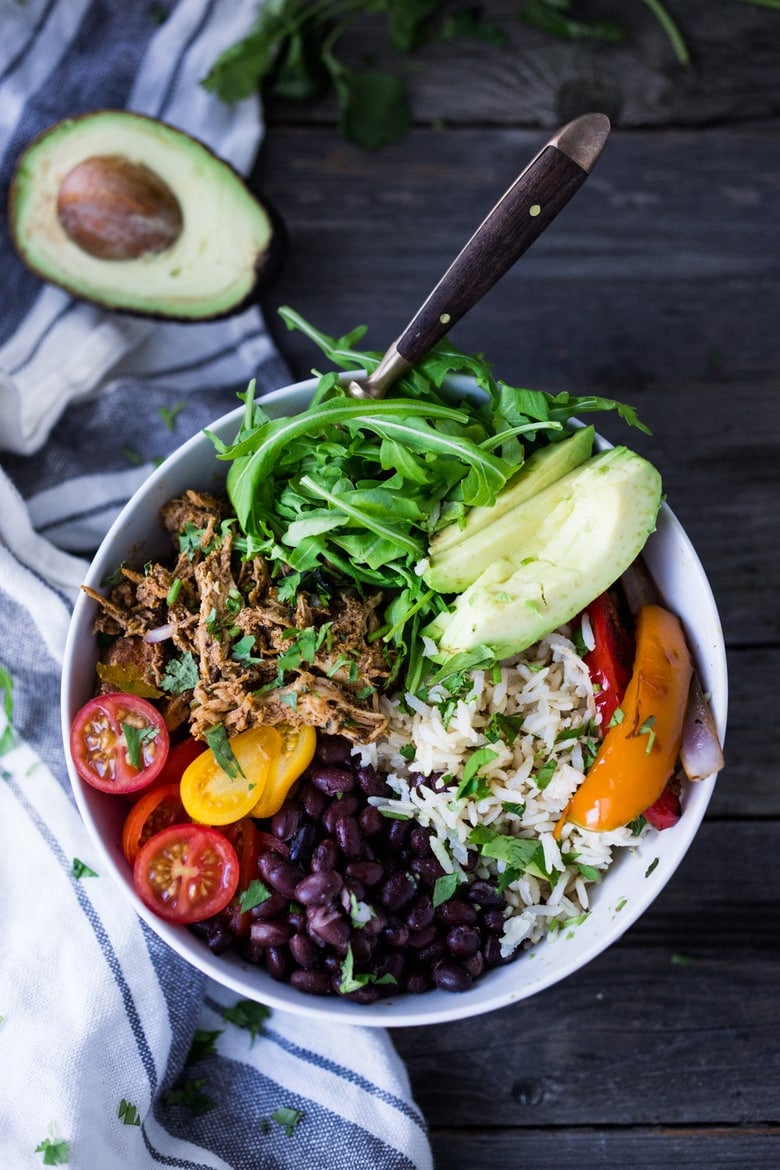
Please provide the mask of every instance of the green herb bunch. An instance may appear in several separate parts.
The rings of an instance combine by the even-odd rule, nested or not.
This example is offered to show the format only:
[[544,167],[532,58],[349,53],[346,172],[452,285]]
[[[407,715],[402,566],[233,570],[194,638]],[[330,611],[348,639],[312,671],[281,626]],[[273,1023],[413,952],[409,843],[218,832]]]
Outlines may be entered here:
[[[605,397],[578,397],[517,388],[496,380],[483,356],[463,354],[446,338],[395,385],[386,400],[365,402],[349,396],[336,370],[323,374],[309,407],[298,415],[272,419],[247,391],[243,421],[235,441],[228,446],[212,435],[219,457],[231,462],[227,479],[228,493],[243,534],[244,555],[264,555],[271,564],[282,600],[292,600],[299,589],[327,580],[367,595],[381,590],[385,605],[376,637],[383,639],[398,671],[403,668],[405,689],[416,690],[424,676],[420,632],[446,605],[445,599],[425,585],[418,570],[435,530],[461,519],[473,505],[491,506],[500,490],[537,446],[565,437],[567,420],[587,412],[616,410],[628,424],[643,428],[632,408]],[[287,307],[279,311],[286,324],[305,333],[337,369],[372,372],[382,355],[356,348],[366,330],[361,326],[338,340],[323,334]],[[461,376],[470,375],[469,393]]]
[[[229,104],[261,90],[265,96],[307,101],[332,93],[338,102],[340,129],[345,138],[370,150],[403,137],[412,120],[403,80],[397,73],[375,68],[356,69],[348,65],[339,52],[345,34],[368,17],[383,21],[388,47],[399,55],[410,55],[426,43],[450,41],[467,35],[503,48],[509,41],[505,30],[484,18],[476,6],[439,0],[265,0],[248,35],[221,53],[201,83]],[[572,41],[598,41],[615,44],[625,41],[625,29],[618,21],[586,18],[581,0],[518,0],[515,18],[551,36]],[[669,4],[662,0],[633,0],[646,5],[661,27],[679,64],[690,65],[691,52]],[[780,0],[738,0],[742,2],[780,11]]]

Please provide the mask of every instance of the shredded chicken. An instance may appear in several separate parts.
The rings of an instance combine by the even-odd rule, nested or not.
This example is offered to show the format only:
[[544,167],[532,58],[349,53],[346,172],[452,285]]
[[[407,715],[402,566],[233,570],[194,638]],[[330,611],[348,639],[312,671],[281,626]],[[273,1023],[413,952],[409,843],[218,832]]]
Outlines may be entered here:
[[[120,580],[105,597],[89,588],[85,589],[101,606],[94,628],[113,639],[100,657],[103,665],[122,664],[124,678],[160,688],[160,703],[170,728],[189,718],[191,733],[199,739],[218,722],[232,735],[258,724],[311,725],[331,734],[341,734],[356,742],[374,741],[386,730],[387,720],[378,710],[378,695],[391,675],[392,657],[382,642],[371,638],[379,627],[377,614],[381,593],[364,600],[350,592],[336,593],[329,602],[300,590],[291,604],[281,600],[265,559],[259,556],[244,562],[234,549],[232,525],[223,523],[229,514],[224,500],[190,490],[161,509],[162,524],[171,535],[175,551],[169,562],[150,562],[141,573],[123,566]],[[103,688],[121,689],[104,680]],[[192,685],[182,688],[182,678]]]

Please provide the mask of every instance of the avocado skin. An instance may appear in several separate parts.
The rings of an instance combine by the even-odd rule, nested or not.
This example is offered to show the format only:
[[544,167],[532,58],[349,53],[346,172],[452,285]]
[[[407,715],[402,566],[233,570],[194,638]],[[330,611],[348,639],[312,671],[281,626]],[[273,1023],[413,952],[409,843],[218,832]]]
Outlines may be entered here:
[[[28,269],[47,283],[59,287],[74,296],[126,316],[178,321],[183,323],[221,319],[235,315],[254,305],[279,277],[286,261],[289,248],[288,232],[283,217],[265,195],[251,190],[243,176],[227,161],[221,158],[204,143],[193,136],[148,116],[124,110],[99,109],[87,113],[64,119],[45,129],[29,142],[17,161],[9,190],[8,209],[9,235],[20,258]],[[160,127],[169,141],[175,138],[184,146],[188,144],[214,167],[214,172],[226,175],[236,191],[240,191],[247,204],[259,209],[268,224],[268,236],[262,249],[255,250],[249,286],[230,302],[215,308],[210,306],[207,297],[202,304],[182,310],[163,298],[150,297],[145,304],[127,304],[108,286],[98,294],[81,286],[65,266],[59,274],[36,258],[35,241],[31,241],[22,221],[22,213],[30,184],[24,168],[42,145],[55,134],[65,130],[78,134],[81,129],[88,129],[104,118],[120,120],[125,126]],[[127,260],[119,263],[128,267],[138,264],[138,281],[141,286],[148,275],[138,261]],[[57,191],[51,191],[52,209],[56,205]],[[185,192],[182,201],[186,208],[190,199]]]
[[661,477],[651,463],[622,446],[601,452],[516,509],[517,514],[527,508],[533,512],[534,522],[526,532],[526,540],[513,546],[504,539],[505,556],[493,560],[458,597],[450,611],[442,614],[423,632],[438,642],[438,660],[486,645],[500,658],[516,655],[574,617],[594,598],[614,583],[639,554],[654,527],[661,500]]

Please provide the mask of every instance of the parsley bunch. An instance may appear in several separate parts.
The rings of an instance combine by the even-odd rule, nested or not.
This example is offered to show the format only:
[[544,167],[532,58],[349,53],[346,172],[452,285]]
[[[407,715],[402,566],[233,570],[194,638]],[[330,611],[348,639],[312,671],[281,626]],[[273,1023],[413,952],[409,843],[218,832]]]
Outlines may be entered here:
[[[473,505],[492,505],[499,491],[537,445],[565,437],[565,424],[572,416],[591,411],[615,410],[631,425],[642,427],[633,408],[606,398],[556,395],[509,386],[495,379],[483,356],[462,354],[447,338],[395,385],[387,399],[367,403],[348,396],[335,371],[323,375],[308,409],[290,417],[270,418],[253,399],[251,387],[245,398],[244,418],[235,442],[227,446],[212,434],[220,458],[231,461],[227,482],[229,497],[246,539],[247,553],[265,555],[288,598],[310,578],[321,580],[323,574],[363,595],[382,590],[386,605],[378,632],[394,661],[405,669],[405,690],[416,690],[423,676],[421,629],[445,608],[445,600],[425,584],[417,570],[426,555],[431,535],[446,524],[460,520]],[[375,369],[381,354],[356,348],[365,331],[362,327],[337,340],[320,332],[287,307],[279,311],[289,327],[303,331],[336,367],[353,371]],[[469,374],[484,395],[479,401],[465,391],[455,395],[443,391],[445,378]]]

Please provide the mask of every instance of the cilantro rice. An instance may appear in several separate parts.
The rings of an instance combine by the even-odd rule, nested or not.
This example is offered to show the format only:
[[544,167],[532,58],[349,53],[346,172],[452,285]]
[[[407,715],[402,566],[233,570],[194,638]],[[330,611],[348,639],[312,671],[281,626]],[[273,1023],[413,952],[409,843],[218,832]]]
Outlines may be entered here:
[[[529,946],[566,924],[575,925],[590,909],[589,889],[612,864],[617,849],[634,845],[637,838],[630,825],[609,833],[587,831],[567,822],[558,842],[552,832],[592,761],[601,735],[590,675],[573,642],[571,628],[563,627],[518,657],[485,670],[475,670],[451,690],[443,683],[431,688],[424,701],[412,694],[383,698],[383,708],[390,721],[390,732],[381,741],[353,749],[360,759],[386,772],[395,798],[371,798],[388,816],[410,817],[432,830],[431,847],[452,884],[480,878],[496,878],[508,901],[501,950],[506,957],[520,945]],[[587,626],[580,633],[587,644],[592,636]]]

